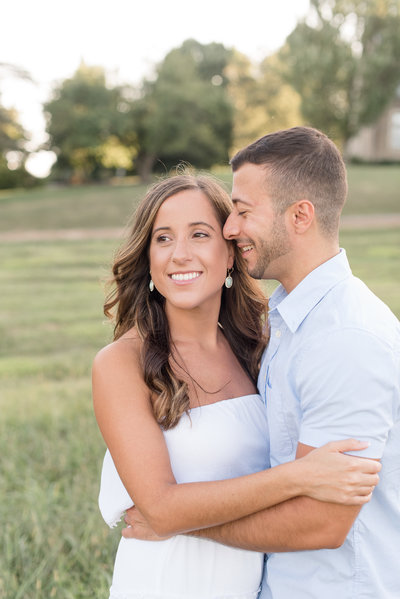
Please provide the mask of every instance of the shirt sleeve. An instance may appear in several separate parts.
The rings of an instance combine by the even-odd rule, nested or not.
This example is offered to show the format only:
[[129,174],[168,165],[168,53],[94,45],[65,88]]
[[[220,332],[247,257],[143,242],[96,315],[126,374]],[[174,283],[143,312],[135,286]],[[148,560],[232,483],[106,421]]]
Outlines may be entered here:
[[373,458],[381,458],[389,433],[394,421],[394,408],[396,381],[396,367],[394,358],[389,346],[373,335],[363,330],[350,328],[343,330],[335,331],[319,339],[315,339],[304,352],[296,378],[297,378],[302,415],[299,442],[315,447],[320,446],[327,442],[351,437],[363,441],[367,441],[371,444],[367,449],[353,454]]

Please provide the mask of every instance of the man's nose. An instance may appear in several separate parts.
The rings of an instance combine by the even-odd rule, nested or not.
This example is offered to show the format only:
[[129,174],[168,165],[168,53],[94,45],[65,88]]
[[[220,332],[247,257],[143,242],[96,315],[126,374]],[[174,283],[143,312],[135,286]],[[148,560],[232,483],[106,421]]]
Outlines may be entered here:
[[227,219],[223,228],[223,234],[226,240],[231,240],[236,238],[240,236],[239,235],[240,230],[238,222],[238,219],[232,212]]

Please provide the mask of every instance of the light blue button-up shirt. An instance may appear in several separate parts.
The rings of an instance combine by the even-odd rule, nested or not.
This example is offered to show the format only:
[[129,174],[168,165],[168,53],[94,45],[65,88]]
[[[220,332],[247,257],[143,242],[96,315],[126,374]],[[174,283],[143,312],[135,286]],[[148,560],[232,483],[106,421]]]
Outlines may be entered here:
[[262,362],[258,385],[266,404],[268,418],[271,467],[294,459],[298,442],[315,447],[330,441],[352,437],[370,442],[369,449],[354,454],[381,459],[380,481],[370,502],[362,508],[344,544],[339,549],[279,553],[269,554],[260,599],[400,599],[400,324],[388,308],[358,279],[352,274],[344,251],[314,270],[288,295],[281,285],[271,297],[269,316],[271,338]]

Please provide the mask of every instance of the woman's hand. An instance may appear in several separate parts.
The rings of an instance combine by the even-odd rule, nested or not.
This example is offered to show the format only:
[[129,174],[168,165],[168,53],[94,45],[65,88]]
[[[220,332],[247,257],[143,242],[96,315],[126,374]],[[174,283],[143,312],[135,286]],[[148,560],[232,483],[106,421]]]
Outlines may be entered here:
[[141,540],[154,541],[158,541],[166,539],[170,537],[162,537],[156,534],[140,511],[136,506],[134,506],[127,510],[125,515],[124,520],[127,525],[121,532],[122,536],[126,538],[133,538]]
[[300,458],[306,468],[306,489],[305,495],[321,501],[351,505],[363,505],[371,499],[372,493],[379,480],[378,473],[382,467],[378,461],[354,456],[343,455],[343,452],[361,450],[368,447],[367,443],[351,439],[332,442],[313,450],[304,457]]

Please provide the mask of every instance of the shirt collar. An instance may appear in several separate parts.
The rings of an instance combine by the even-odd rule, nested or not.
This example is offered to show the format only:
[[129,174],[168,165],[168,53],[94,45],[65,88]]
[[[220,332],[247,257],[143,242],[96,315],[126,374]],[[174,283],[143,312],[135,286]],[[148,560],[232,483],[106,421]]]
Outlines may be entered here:
[[342,248],[339,253],[313,270],[288,294],[281,284],[272,295],[269,301],[269,312],[278,311],[292,333],[294,333],[309,313],[324,296],[338,283],[352,274],[347,258],[346,251]]

